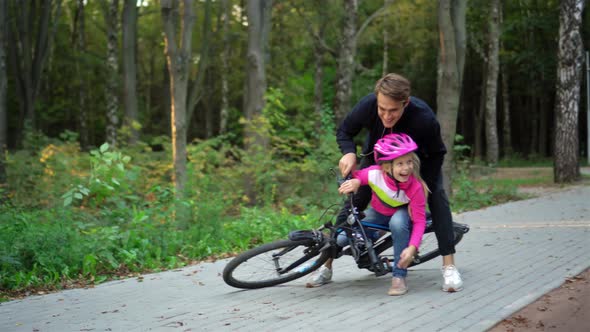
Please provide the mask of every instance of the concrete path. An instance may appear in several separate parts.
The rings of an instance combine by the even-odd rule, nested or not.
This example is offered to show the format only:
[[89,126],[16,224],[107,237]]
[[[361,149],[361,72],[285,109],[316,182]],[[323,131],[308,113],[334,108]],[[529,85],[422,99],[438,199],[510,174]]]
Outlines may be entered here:
[[390,297],[386,295],[390,280],[389,276],[376,278],[369,271],[356,269],[349,256],[336,261],[334,282],[319,288],[309,289],[303,287],[305,280],[299,280],[280,286],[265,289],[245,291],[232,288],[224,284],[220,274],[228,260],[201,264],[173,271],[148,275],[142,278],[105,283],[94,288],[72,290],[0,304],[0,331],[257,331],[398,331],[484,331],[575,275],[590,267],[590,187],[575,187],[558,193],[552,193],[540,198],[511,203],[458,215],[455,220],[471,225],[471,230],[459,245],[456,260],[464,278],[465,288],[462,292],[450,294],[441,291],[440,258],[412,269],[407,280],[411,291],[403,297]]

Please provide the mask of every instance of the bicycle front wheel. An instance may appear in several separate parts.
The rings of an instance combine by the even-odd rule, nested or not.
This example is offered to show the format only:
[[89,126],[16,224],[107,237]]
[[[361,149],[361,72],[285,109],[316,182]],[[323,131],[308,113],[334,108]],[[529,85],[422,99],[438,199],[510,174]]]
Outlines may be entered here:
[[319,268],[330,256],[329,250],[320,251],[318,245],[312,240],[293,241],[291,240],[280,240],[271,243],[265,244],[242,253],[231,260],[224,269],[223,274],[224,281],[229,285],[237,288],[254,289],[273,286],[294,280],[304,276]]

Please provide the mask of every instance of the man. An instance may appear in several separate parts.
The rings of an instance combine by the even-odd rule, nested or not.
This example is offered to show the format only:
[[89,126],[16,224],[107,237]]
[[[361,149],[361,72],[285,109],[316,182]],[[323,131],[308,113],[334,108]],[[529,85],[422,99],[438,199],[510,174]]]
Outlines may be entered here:
[[[360,168],[364,168],[375,164],[374,155],[372,149],[378,139],[389,133],[406,133],[419,145],[417,153],[421,161],[421,175],[432,193],[427,198],[443,263],[443,291],[452,292],[461,291],[463,283],[460,274],[454,264],[454,235],[452,227],[452,217],[447,196],[444,191],[442,180],[442,165],[446,151],[440,132],[440,126],[433,111],[424,101],[410,95],[411,91],[410,82],[401,75],[390,73],[378,80],[374,92],[361,99],[340,125],[337,131],[337,142],[343,155],[339,162],[339,169],[344,177],[356,168],[356,146],[353,140],[364,128],[368,131],[362,150]],[[355,196],[355,204],[362,212],[367,206],[371,197],[371,189],[367,186],[362,186]],[[311,286],[318,286],[330,281],[332,276],[331,266],[320,268],[311,282]],[[349,209],[345,205],[338,218],[338,222],[345,220]]]

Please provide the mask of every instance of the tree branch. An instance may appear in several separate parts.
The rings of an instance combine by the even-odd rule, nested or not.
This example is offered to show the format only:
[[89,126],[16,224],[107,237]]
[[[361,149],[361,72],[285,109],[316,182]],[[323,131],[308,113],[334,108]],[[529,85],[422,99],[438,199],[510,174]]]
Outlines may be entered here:
[[368,26],[375,18],[379,17],[384,16],[388,13],[387,10],[393,2],[390,2],[376,10],[373,14],[366,19],[358,30],[354,37],[356,42],[360,36]]
[[201,93],[206,70],[208,66],[209,54],[209,41],[211,32],[209,28],[211,24],[211,0],[207,0],[205,4],[205,9],[202,35],[203,35],[201,43],[200,58],[197,75],[192,87],[189,97],[188,110],[187,123],[190,123],[195,106],[200,100],[203,94]]
[[336,58],[338,54],[336,50],[327,45],[324,39],[320,37],[318,33],[312,29],[313,24],[301,10],[300,6],[296,6],[295,8],[300,17],[305,21],[305,25],[306,29],[311,36],[316,42],[314,46],[318,47],[322,50],[327,52],[335,58]]
[[191,49],[192,35],[192,27],[194,22],[194,18],[192,4],[192,0],[184,0],[184,15],[183,22],[184,24],[182,28],[182,41],[181,48],[183,53],[187,55]]

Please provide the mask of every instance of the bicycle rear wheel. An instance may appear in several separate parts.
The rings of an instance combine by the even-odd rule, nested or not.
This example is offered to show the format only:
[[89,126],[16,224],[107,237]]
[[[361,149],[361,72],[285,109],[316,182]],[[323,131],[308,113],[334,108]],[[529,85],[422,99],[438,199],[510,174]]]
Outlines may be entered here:
[[320,247],[312,240],[303,240],[299,241],[285,240],[281,240],[265,244],[242,253],[231,260],[224,269],[223,274],[224,281],[229,285],[237,288],[254,289],[273,286],[294,280],[304,276],[319,268],[330,256],[329,250],[319,251]]

